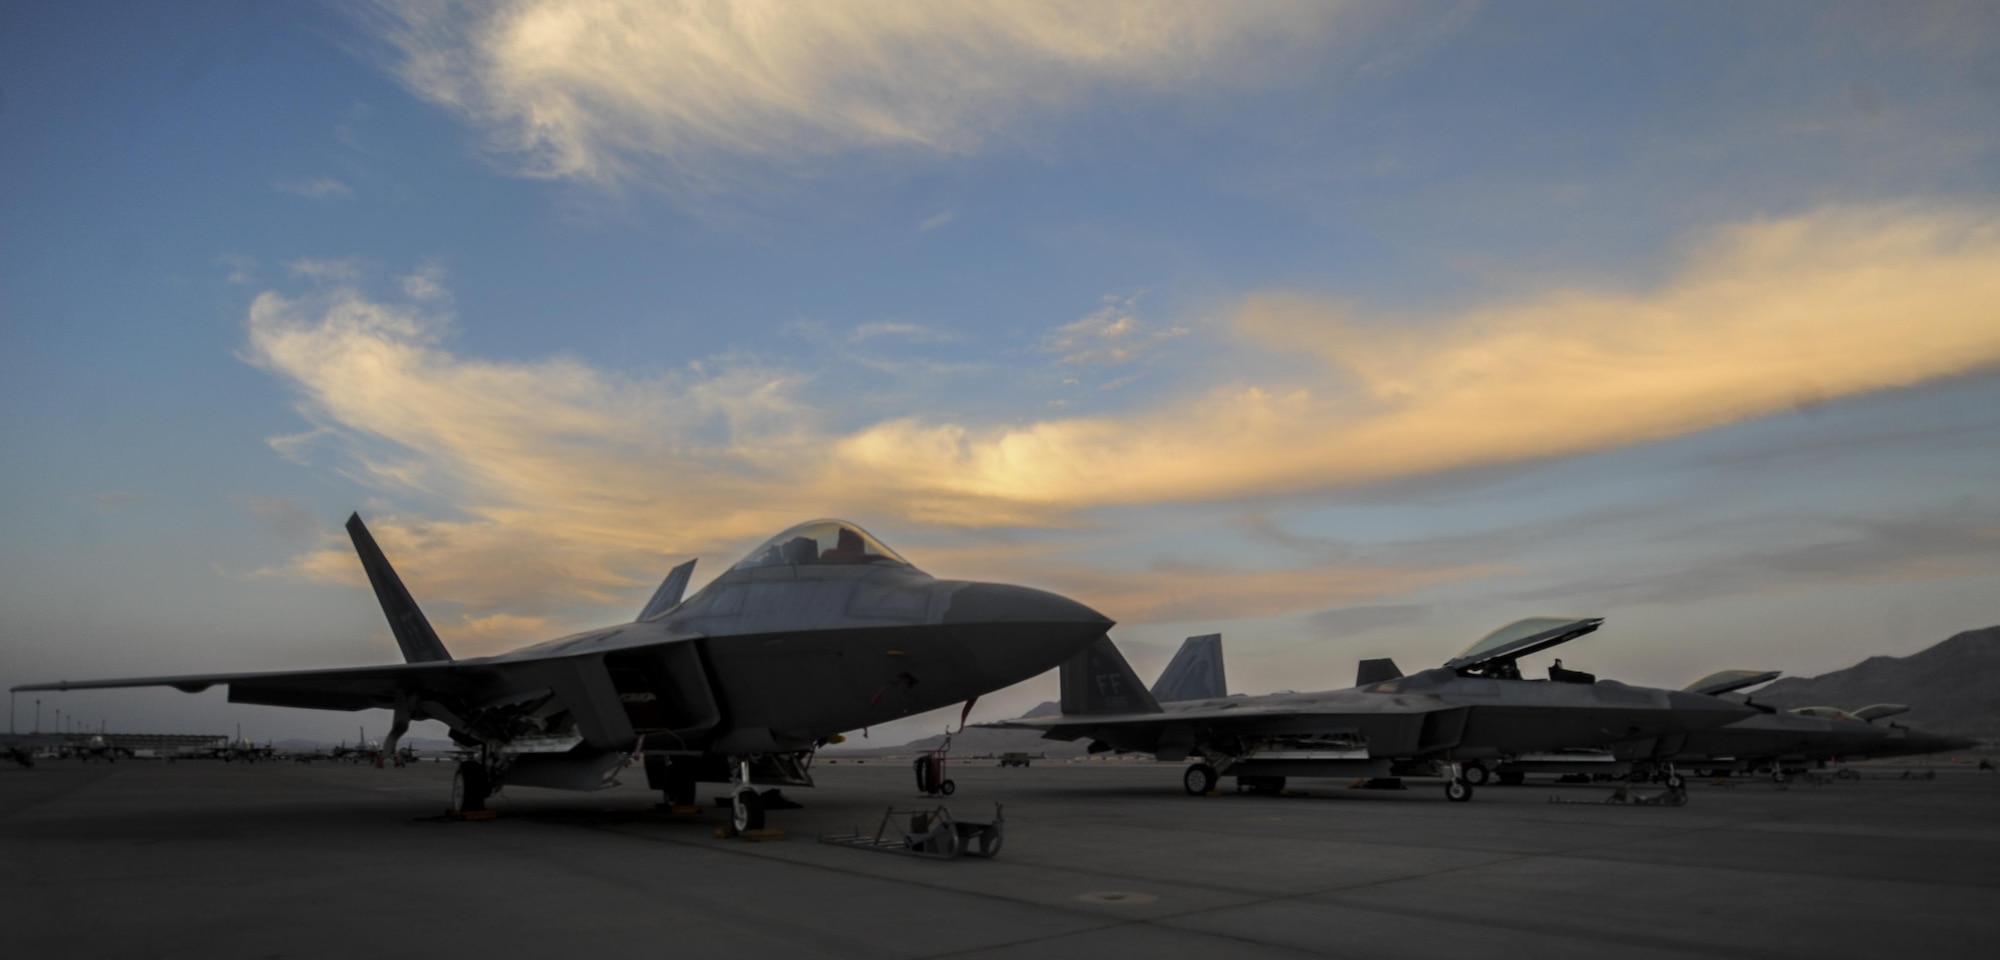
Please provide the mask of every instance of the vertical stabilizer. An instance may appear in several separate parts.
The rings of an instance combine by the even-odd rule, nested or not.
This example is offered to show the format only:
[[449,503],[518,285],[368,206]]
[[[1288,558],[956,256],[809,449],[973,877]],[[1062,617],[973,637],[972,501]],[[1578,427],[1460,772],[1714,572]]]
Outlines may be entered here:
[[1060,668],[1062,713],[1066,715],[1091,715],[1163,712],[1113,643],[1105,636],[1096,640]]
[[1227,697],[1220,633],[1187,638],[1150,690],[1155,701],[1162,703]]
[[372,586],[407,662],[448,661],[452,658],[356,512],[351,516],[346,526]]
[[1365,659],[1358,662],[1355,686],[1359,687],[1400,678],[1404,675],[1391,658],[1382,658],[1378,659]]
[[662,614],[680,603],[691,578],[697,560],[689,560],[671,570],[636,619],[640,621],[649,620]]

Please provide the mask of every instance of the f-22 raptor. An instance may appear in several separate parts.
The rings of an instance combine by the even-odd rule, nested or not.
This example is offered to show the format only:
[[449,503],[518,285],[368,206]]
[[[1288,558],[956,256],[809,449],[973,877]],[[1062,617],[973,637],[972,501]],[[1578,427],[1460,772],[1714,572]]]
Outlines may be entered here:
[[1107,633],[1112,621],[1084,605],[1055,594],[1019,586],[933,579],[853,523],[815,520],[777,534],[692,596],[683,599],[695,562],[674,568],[635,621],[566,636],[501,655],[454,660],[357,515],[346,527],[407,662],[385,666],[259,673],[214,674],[33,684],[17,691],[169,686],[191,693],[224,684],[231,702],[336,710],[391,709],[395,720],[382,749],[391,753],[413,719],[436,719],[477,756],[460,764],[452,785],[454,809],[475,810],[502,784],[589,790],[609,785],[620,770],[642,757],[649,783],[676,805],[692,803],[698,782],[731,783],[734,826],[740,831],[762,827],[767,799],[752,784],[808,785],[815,749],[854,729],[976,698],[1052,669]]
[[1223,774],[1237,776],[1239,787],[1266,792],[1281,790],[1288,776],[1389,776],[1400,767],[1438,763],[1447,767],[1446,797],[1457,802],[1471,799],[1473,783],[1463,776],[1463,765],[1538,751],[1656,737],[1724,725],[1752,714],[1752,708],[1711,697],[1602,681],[1584,673],[1552,667],[1550,681],[1522,679],[1517,660],[1592,632],[1603,622],[1597,618],[1531,618],[1496,630],[1441,667],[1404,677],[1389,659],[1364,661],[1355,688],[1313,693],[1285,692],[1256,697],[1228,696],[1222,684],[1219,637],[1192,637],[1163,674],[1155,691],[1188,699],[1164,702],[1142,686],[1109,638],[1095,642],[1062,668],[1062,714],[1005,721],[988,726],[1042,730],[1047,739],[1092,739],[1091,749],[1148,752],[1163,760],[1199,759],[1185,771],[1183,786],[1189,794],[1207,794]]

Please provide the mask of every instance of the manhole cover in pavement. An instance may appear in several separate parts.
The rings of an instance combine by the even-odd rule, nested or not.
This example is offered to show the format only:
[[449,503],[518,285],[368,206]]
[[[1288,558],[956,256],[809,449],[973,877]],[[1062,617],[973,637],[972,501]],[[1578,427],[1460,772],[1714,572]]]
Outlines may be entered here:
[[1075,899],[1086,902],[1113,904],[1141,904],[1153,902],[1159,899],[1155,895],[1133,892],[1099,891],[1080,894]]

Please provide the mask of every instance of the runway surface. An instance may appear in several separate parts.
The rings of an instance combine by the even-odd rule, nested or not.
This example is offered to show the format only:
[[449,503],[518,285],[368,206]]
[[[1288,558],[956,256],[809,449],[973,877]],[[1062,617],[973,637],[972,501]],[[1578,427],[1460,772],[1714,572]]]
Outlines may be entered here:
[[[2000,942],[2000,774],[1945,768],[1937,780],[1847,779],[1820,786],[1695,782],[1686,808],[1550,804],[1607,797],[1610,786],[1481,787],[1471,804],[1446,803],[1439,781],[1412,780],[1406,792],[1348,790],[1342,781],[1295,781],[1308,797],[1182,796],[1177,764],[1060,762],[1003,770],[986,761],[954,763],[954,814],[982,820],[1004,802],[1008,836],[997,859],[935,862],[817,844],[817,836],[873,827],[886,806],[921,807],[907,762],[820,763],[817,789],[791,791],[807,808],[771,814],[789,839],[758,843],[712,837],[726,811],[677,820],[658,813],[636,770],[629,785],[590,795],[519,789],[494,800],[495,821],[440,823],[451,766],[435,762],[388,770],[339,765],[47,761],[28,771],[0,765],[0,851],[5,852],[0,931],[9,956],[284,957],[636,956],[731,957],[1462,957],[1488,954],[1553,958],[1989,956]],[[1862,767],[1869,777],[1894,777],[1907,767]]]

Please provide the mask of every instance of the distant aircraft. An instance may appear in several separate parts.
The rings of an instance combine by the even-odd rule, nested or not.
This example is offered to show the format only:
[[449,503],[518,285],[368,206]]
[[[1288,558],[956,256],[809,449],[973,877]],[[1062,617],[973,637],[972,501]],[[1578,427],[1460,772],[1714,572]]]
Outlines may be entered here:
[[0,757],[11,761],[25,768],[33,768],[35,754],[39,751],[64,745],[71,741],[69,737],[45,734],[8,734],[0,734]]
[[[1855,759],[1935,753],[1976,747],[1976,741],[1934,734],[1893,724],[1874,722],[1909,711],[1901,704],[1874,704],[1850,713],[1833,707],[1815,706],[1782,711],[1748,700],[1747,705],[1758,712],[1734,723],[1649,743],[1620,744],[1613,753],[1649,764],[1672,778],[1675,766],[1720,773],[1768,770],[1779,779],[1812,763],[1834,759]],[[1710,696],[1740,691],[1776,679],[1780,671],[1728,670],[1706,676],[1685,688],[1686,692]]]
[[[1355,688],[1315,693],[1281,693],[1255,697],[1229,696],[1221,684],[1220,637],[1191,638],[1155,688],[1194,698],[1162,702],[1143,687],[1109,638],[1097,641],[1062,668],[1062,714],[992,723],[986,726],[1042,730],[1049,739],[1092,739],[1091,749],[1148,752],[1165,761],[1200,758],[1183,773],[1188,794],[1207,794],[1221,775],[1235,776],[1243,788],[1275,792],[1289,776],[1385,776],[1410,763],[1442,762],[1447,768],[1447,798],[1470,800],[1472,787],[1459,766],[1523,753],[1654,737],[1723,725],[1752,714],[1751,708],[1710,697],[1595,680],[1591,675],[1552,667],[1550,681],[1522,680],[1517,659],[1596,631],[1602,619],[1546,618],[1520,620],[1488,635],[1443,666],[1405,677],[1390,659],[1363,661]],[[1206,689],[1193,690],[1196,675],[1211,678]]]
[[346,526],[407,662],[386,666],[33,684],[16,690],[58,690],[165,685],[193,693],[223,683],[232,702],[335,710],[392,709],[395,721],[382,749],[391,753],[413,719],[439,719],[457,743],[480,753],[459,765],[452,788],[454,809],[475,810],[502,784],[589,790],[607,786],[625,765],[643,757],[649,783],[676,805],[692,802],[698,781],[733,784],[733,822],[740,831],[762,826],[766,801],[751,784],[809,785],[813,752],[846,731],[975,698],[1052,669],[1104,635],[1113,621],[1063,596],[1018,586],[932,579],[854,524],[826,519],[800,524],[768,540],[693,596],[682,601],[695,562],[675,567],[634,622],[573,634],[498,656],[453,660],[357,514]]

